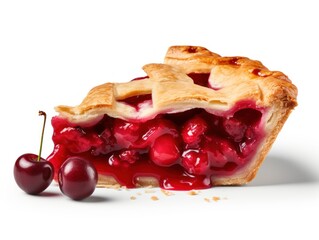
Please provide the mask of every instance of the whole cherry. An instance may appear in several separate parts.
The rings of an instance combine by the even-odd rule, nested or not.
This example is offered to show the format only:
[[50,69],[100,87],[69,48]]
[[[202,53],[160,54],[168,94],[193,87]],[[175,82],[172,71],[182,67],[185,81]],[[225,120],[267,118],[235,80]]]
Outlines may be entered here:
[[178,160],[180,156],[180,152],[179,147],[178,140],[171,135],[169,134],[164,134],[155,140],[153,145],[150,150],[150,159],[156,164],[160,166],[170,166],[176,163],[177,163]]
[[46,120],[46,115],[44,111],[39,111],[39,115],[44,117],[44,121],[41,136],[39,155],[34,154],[30,153],[21,155],[16,161],[14,167],[14,177],[17,184],[21,189],[27,193],[32,195],[36,195],[40,193],[46,189],[51,183],[53,178],[54,169],[52,164],[41,157],[43,140],[45,126]]
[[70,157],[62,164],[59,170],[58,175],[58,181],[60,189],[64,195],[69,197],[74,200],[81,200],[90,196],[94,191],[97,183],[98,177],[97,171],[92,163],[83,158],[79,157]]

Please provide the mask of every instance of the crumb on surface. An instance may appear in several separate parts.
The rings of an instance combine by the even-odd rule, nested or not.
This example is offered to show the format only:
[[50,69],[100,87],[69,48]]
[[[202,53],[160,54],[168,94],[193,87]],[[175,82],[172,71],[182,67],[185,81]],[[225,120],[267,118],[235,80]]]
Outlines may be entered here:
[[162,189],[161,190],[161,191],[164,195],[169,196],[175,195],[174,194],[174,193],[170,191]]
[[136,200],[136,197],[135,196],[131,196],[130,199],[132,200]]
[[212,200],[216,202],[220,200],[222,198],[215,196],[214,197],[213,195]]
[[151,196],[151,200],[156,201],[160,199],[156,196]]
[[188,191],[187,194],[190,195],[195,196],[193,195],[198,195],[200,192],[199,191],[191,190],[192,191]]
[[208,198],[204,198],[204,201],[209,202],[210,202],[210,199]]

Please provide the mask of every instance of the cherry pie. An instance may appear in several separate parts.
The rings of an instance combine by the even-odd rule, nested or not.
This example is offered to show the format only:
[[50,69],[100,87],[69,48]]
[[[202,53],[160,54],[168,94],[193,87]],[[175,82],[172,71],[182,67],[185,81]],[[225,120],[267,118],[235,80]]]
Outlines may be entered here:
[[202,189],[217,185],[242,185],[252,180],[292,109],[296,106],[297,89],[283,73],[276,71],[270,71],[259,62],[243,57],[222,57],[202,47],[186,46],[173,46],[168,49],[164,64],[147,64],[143,68],[147,75],[125,83],[106,83],[92,89],[79,106],[74,107],[66,106],[57,106],[56,111],[60,114],[52,118],[54,150],[48,159],[57,169],[68,157],[75,156],[83,157],[93,162],[99,174],[98,186],[106,186],[118,184],[130,188],[150,185],[168,189],[179,190]]

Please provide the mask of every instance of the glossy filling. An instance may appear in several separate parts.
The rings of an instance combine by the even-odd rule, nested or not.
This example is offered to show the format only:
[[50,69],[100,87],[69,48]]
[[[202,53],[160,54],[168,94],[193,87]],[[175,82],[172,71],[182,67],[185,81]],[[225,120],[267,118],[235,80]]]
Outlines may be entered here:
[[[213,177],[231,175],[246,165],[253,157],[264,136],[264,132],[262,124],[262,114],[265,110],[257,107],[252,101],[245,101],[237,104],[229,111],[221,113],[210,113],[204,109],[193,109],[183,112],[171,114],[161,114],[150,120],[128,121],[113,118],[105,115],[102,120],[92,127],[83,127],[75,125],[58,116],[52,119],[54,150],[48,159],[52,162],[56,170],[69,156],[81,156],[93,162],[99,174],[114,177],[120,184],[129,188],[135,188],[138,177],[150,176],[157,179],[161,188],[179,190],[211,188]],[[146,103],[151,104],[151,94],[126,99],[122,101],[134,107],[138,110],[140,105]],[[201,80],[199,85],[209,87],[207,81]]]

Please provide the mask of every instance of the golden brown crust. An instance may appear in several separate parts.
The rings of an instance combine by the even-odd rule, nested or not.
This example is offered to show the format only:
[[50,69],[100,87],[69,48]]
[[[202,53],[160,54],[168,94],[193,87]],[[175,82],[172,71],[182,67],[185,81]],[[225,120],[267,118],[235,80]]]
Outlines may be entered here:
[[[61,106],[55,107],[60,115],[75,123],[82,125],[95,123],[105,114],[118,118],[127,119],[149,119],[162,112],[183,111],[192,108],[204,108],[211,112],[225,111],[233,107],[236,102],[243,100],[254,100],[257,105],[269,109],[263,118],[266,135],[264,142],[260,146],[255,157],[248,166],[230,177],[222,177],[211,179],[215,185],[240,185],[248,182],[253,179],[276,137],[293,108],[297,105],[297,89],[284,73],[268,70],[261,62],[242,57],[222,57],[202,47],[188,46],[172,46],[168,50],[163,64],[146,64],[143,69],[149,77],[141,80],[124,83],[107,83],[93,88],[81,104],[75,107]],[[134,108],[119,101],[129,97],[144,94],[152,94],[152,105],[138,111]],[[209,82],[211,89],[194,84],[192,79],[187,74],[191,73],[210,73]],[[114,180],[105,182],[105,178],[100,185],[114,184]]]

